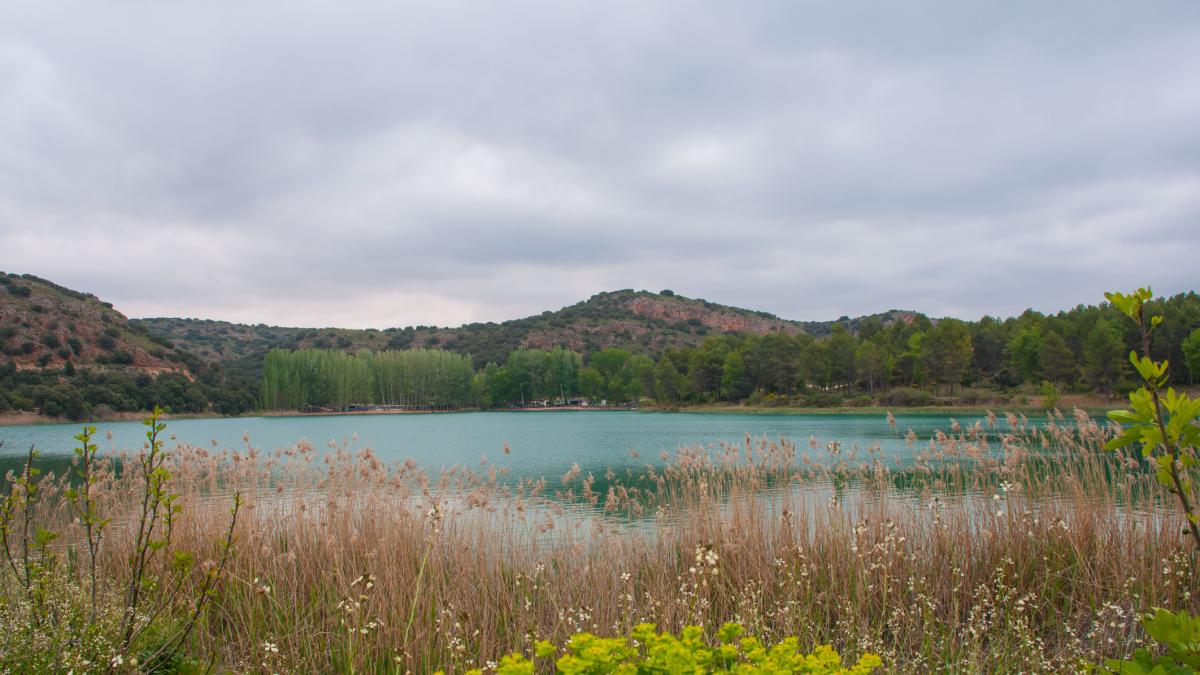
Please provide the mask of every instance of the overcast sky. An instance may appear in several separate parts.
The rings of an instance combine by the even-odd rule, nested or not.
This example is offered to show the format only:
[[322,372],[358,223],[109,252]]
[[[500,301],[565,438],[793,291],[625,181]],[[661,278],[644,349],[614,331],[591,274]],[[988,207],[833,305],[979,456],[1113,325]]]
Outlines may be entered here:
[[605,289],[659,289],[810,321],[901,308],[966,318],[1095,304],[1105,291],[1151,284],[1159,294],[1198,288],[1200,275],[1200,2],[646,2],[368,2],[201,2],[0,0],[0,270],[35,274],[102,297],[130,316],[183,316],[302,326],[381,327],[510,319],[568,305]]

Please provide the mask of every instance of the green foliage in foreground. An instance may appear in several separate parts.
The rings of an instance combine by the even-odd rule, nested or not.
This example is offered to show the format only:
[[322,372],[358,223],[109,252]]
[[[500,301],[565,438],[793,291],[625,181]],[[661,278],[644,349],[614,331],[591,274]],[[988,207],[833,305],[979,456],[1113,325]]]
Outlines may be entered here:
[[1165,655],[1154,657],[1148,649],[1143,648],[1136,650],[1130,660],[1109,660],[1106,664],[1111,672],[1123,675],[1179,675],[1195,673],[1200,667],[1200,618],[1193,617],[1184,611],[1174,613],[1158,607],[1154,613],[1143,616],[1142,623],[1147,634],[1166,649]]
[[[681,637],[657,632],[654,624],[641,624],[635,628],[630,638],[603,638],[587,633],[577,633],[567,643],[564,654],[555,661],[555,672],[567,674],[703,673],[802,673],[825,674],[843,673],[865,675],[881,665],[881,659],[876,654],[867,654],[851,667],[844,666],[840,656],[831,646],[823,645],[808,653],[800,651],[797,638],[788,638],[769,648],[754,637],[742,637],[744,629],[740,624],[728,623],[718,632],[716,644],[708,644],[699,625],[684,628]],[[501,675],[534,675],[535,663],[515,654],[503,658],[496,671]],[[536,645],[536,657],[550,659],[560,651],[552,644],[543,640]]]
[[[1184,534],[1190,534],[1196,547],[1200,551],[1200,516],[1197,512],[1193,472],[1198,463],[1194,452],[1200,444],[1200,401],[1168,387],[1168,361],[1156,361],[1151,356],[1151,336],[1164,322],[1163,317],[1148,310],[1147,303],[1153,298],[1150,289],[1143,288],[1129,294],[1107,293],[1106,298],[1137,325],[1142,340],[1142,353],[1130,352],[1129,359],[1142,381],[1142,386],[1128,395],[1131,409],[1110,412],[1108,417],[1122,426],[1121,433],[1105,445],[1110,449],[1137,448],[1155,467],[1157,480],[1175,495],[1189,524]],[[1146,648],[1137,649],[1130,660],[1109,660],[1106,665],[1113,672],[1124,674],[1167,674],[1193,673],[1200,668],[1200,620],[1181,610],[1177,613],[1160,608],[1141,618],[1146,634],[1164,647],[1167,654],[1155,658]]]

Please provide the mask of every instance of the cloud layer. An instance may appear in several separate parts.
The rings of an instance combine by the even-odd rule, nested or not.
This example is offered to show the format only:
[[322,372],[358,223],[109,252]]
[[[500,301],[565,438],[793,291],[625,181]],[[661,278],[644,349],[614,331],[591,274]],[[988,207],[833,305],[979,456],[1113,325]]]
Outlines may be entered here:
[[734,3],[402,3],[349,0],[339,3],[19,3],[0,21],[0,269],[32,273],[102,296],[132,316],[190,316],[291,325],[386,326],[504,320],[570,304],[603,289],[661,288],[799,319],[825,319],[898,307],[967,318],[1096,302],[1104,291],[1151,283],[1159,293],[1193,289],[1200,236],[1200,9],[1195,3]]

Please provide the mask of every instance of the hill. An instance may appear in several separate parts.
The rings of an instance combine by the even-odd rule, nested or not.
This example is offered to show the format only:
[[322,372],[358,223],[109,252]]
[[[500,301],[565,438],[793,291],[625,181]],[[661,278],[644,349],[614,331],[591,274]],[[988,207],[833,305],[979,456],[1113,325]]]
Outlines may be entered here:
[[600,293],[574,305],[533,316],[496,323],[473,323],[454,328],[426,326],[366,330],[331,328],[311,329],[238,324],[211,320],[168,318],[134,319],[132,324],[144,327],[147,333],[161,336],[204,359],[223,363],[232,370],[254,372],[270,348],[331,348],[346,351],[434,347],[472,356],[476,368],[491,361],[503,362],[511,351],[519,347],[544,348],[561,346],[586,354],[611,346],[656,357],[669,347],[697,347],[708,334],[808,333],[817,337],[828,334],[834,325],[841,322],[853,331],[865,320],[875,319],[885,326],[898,321],[911,321],[914,313],[895,310],[867,317],[821,322],[799,322],[782,319],[774,315],[681,296],[670,291],[656,292],[622,290]]
[[67,363],[111,369],[134,369],[152,374],[188,372],[189,356],[165,338],[150,335],[145,325],[131,322],[111,305],[90,294],[77,292],[32,275],[0,273],[0,348],[6,360],[14,363],[17,369],[61,368]]

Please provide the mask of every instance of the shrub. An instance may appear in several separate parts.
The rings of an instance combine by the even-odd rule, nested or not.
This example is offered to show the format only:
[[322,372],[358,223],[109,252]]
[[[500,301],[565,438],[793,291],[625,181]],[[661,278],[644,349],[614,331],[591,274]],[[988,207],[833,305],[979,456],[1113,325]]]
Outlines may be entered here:
[[127,351],[119,350],[113,352],[110,359],[110,363],[118,365],[132,365],[134,361],[133,355]]
[[1007,395],[986,389],[968,388],[964,388],[958,395],[958,403],[962,405],[973,405],[1003,403],[1007,403],[1011,397]]
[[1124,674],[1159,674],[1193,673],[1200,669],[1200,618],[1193,617],[1184,611],[1176,613],[1157,607],[1153,613],[1142,616],[1141,623],[1148,636],[1166,649],[1165,655],[1154,657],[1146,647],[1137,649],[1130,660],[1108,660],[1105,665],[1113,672]]
[[[180,549],[171,536],[183,507],[178,502],[161,437],[166,425],[160,421],[161,409],[157,409],[143,422],[148,428],[144,450],[123,469],[137,475],[139,509],[123,527],[133,526],[134,537],[127,564],[127,580],[110,579],[99,575],[98,560],[111,514],[101,512],[103,486],[113,475],[112,463],[98,455],[94,427],[85,427],[79,435],[69,483],[41,478],[42,471],[34,466],[39,453],[31,446],[20,471],[7,473],[8,489],[0,504],[0,623],[8,638],[0,643],[0,660],[6,672],[205,672],[201,663],[184,656],[189,636],[214,598],[231,556],[241,497],[235,491],[229,526],[215,556],[199,564],[192,552]],[[64,533],[47,529],[38,517],[44,494],[53,498],[70,513],[76,528],[74,545],[64,551],[53,543]]]
[[834,392],[814,391],[806,394],[803,399],[804,405],[811,407],[833,407],[841,404],[843,400],[842,396]]
[[1055,384],[1049,381],[1043,381],[1038,393],[1042,396],[1042,407],[1049,411],[1057,408],[1061,395],[1059,390]]
[[5,285],[9,293],[17,297],[30,297],[31,293],[31,289],[29,287],[10,283]]
[[920,389],[894,389],[880,397],[881,403],[886,406],[909,407],[936,405],[935,399],[931,392]]
[[872,397],[867,394],[862,394],[857,396],[850,398],[845,401],[845,405],[852,407],[868,407],[874,402]]
[[[749,674],[790,673],[832,674],[841,673],[866,675],[882,664],[878,655],[867,653],[854,665],[846,667],[837,651],[827,645],[818,646],[810,653],[801,652],[796,637],[787,638],[769,649],[755,637],[740,637],[745,629],[737,623],[728,623],[718,632],[716,644],[705,641],[701,626],[686,627],[679,638],[667,633],[658,633],[654,624],[642,623],[634,629],[631,638],[602,638],[585,632],[575,634],[567,643],[564,654],[555,662],[555,672],[599,674],[612,673],[744,673]],[[497,670],[498,675],[534,675],[534,663],[518,653],[502,658]],[[534,647],[539,658],[550,658],[559,651],[553,644],[543,640]]]

